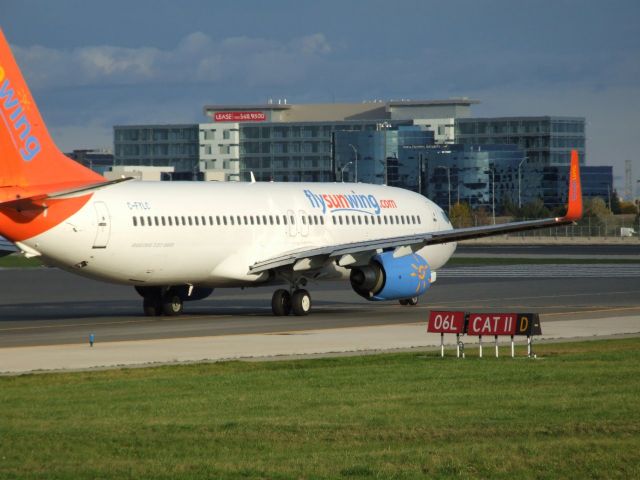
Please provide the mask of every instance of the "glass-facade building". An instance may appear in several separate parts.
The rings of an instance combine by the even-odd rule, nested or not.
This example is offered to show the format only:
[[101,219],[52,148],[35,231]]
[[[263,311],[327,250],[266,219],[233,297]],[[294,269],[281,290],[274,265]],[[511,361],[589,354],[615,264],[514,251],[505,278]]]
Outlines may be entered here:
[[551,166],[570,165],[570,153],[572,149],[578,150],[581,165],[585,165],[585,119],[581,117],[568,117],[544,116],[542,117],[509,117],[487,118],[458,118],[455,122],[455,131],[456,143],[477,145],[500,144],[510,144],[517,145],[526,152],[527,163],[537,165],[546,165]]
[[333,182],[337,177],[333,148],[335,135],[345,132],[361,133],[376,132],[383,125],[395,126],[411,124],[407,121],[393,122],[367,120],[363,121],[301,122],[292,123],[286,122],[262,124],[240,124],[239,144],[240,154],[240,179],[248,181],[252,172],[258,181],[290,181]]
[[444,209],[458,202],[467,203],[474,209],[482,207],[490,211],[494,208],[497,212],[502,211],[503,206],[508,200],[517,205],[529,202],[539,194],[539,176],[525,174],[521,169],[525,156],[524,151],[516,145],[465,145],[456,144],[443,147],[438,145],[426,151],[424,162],[424,194]]
[[336,177],[338,181],[355,182],[392,185],[417,191],[421,190],[419,173],[426,149],[434,145],[434,132],[418,126],[401,126],[393,127],[389,125],[377,130],[361,131],[339,131],[335,133],[335,148],[334,155],[335,159]]

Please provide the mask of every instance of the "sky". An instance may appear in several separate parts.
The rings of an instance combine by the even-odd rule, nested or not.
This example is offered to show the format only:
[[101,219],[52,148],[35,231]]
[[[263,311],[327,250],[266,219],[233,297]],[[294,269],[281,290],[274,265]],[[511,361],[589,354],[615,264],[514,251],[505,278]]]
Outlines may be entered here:
[[288,103],[358,102],[375,99],[437,99],[468,97],[482,102],[472,107],[472,116],[546,115],[585,116],[587,124],[587,164],[614,166],[615,185],[622,191],[625,159],[632,160],[634,180],[640,177],[640,155],[636,137],[640,132],[640,3],[636,0],[530,0],[526,1],[500,0],[358,0],[240,0],[228,1],[198,0],[81,0],[0,0],[0,23],[56,143],[65,151],[80,148],[113,148],[113,125],[156,123],[207,122],[201,110],[205,104],[264,103],[269,99],[287,98]]

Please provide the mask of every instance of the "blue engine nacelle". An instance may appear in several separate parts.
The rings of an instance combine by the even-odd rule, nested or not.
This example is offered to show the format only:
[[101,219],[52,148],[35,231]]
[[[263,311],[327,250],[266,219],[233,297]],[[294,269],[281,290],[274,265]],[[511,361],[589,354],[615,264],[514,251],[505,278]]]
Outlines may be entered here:
[[365,299],[374,301],[387,300],[396,300],[416,297],[422,294],[429,288],[431,275],[430,268],[426,260],[418,254],[412,254],[397,258],[393,258],[393,252],[386,252],[375,256],[367,266],[352,268],[350,276],[350,280],[353,290]]

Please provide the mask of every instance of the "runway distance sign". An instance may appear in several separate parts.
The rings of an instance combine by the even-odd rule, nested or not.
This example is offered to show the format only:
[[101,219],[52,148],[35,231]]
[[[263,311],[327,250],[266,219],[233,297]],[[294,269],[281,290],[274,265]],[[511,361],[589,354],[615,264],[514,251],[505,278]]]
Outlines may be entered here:
[[515,334],[518,315],[514,313],[470,313],[468,317],[468,324],[466,333],[469,335],[478,336],[490,335],[494,336],[501,335],[513,335]]
[[434,333],[447,333],[460,334],[464,333],[465,321],[465,312],[449,311],[431,311],[427,328],[427,332]]

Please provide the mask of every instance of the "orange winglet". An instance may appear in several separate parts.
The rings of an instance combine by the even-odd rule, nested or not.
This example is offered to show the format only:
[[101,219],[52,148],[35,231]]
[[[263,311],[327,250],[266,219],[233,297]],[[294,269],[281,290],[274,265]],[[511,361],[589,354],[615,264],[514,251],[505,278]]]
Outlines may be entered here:
[[583,208],[581,186],[579,162],[577,150],[571,150],[571,160],[569,178],[568,207],[565,215],[561,220],[572,221],[579,220],[582,216],[583,212]]

